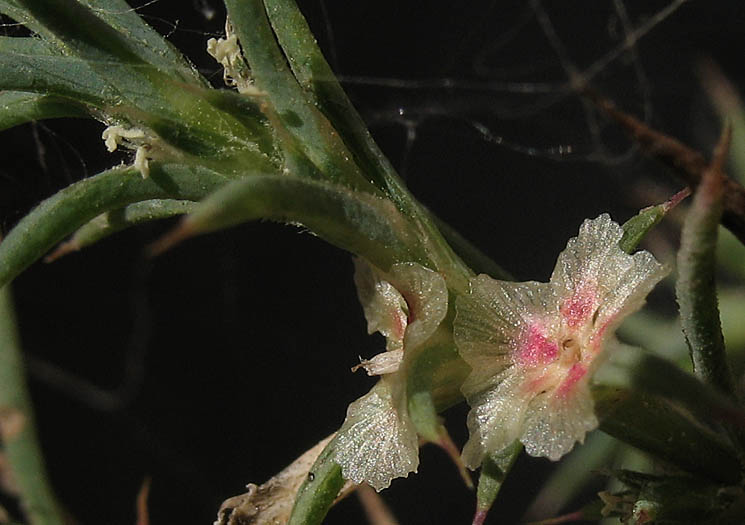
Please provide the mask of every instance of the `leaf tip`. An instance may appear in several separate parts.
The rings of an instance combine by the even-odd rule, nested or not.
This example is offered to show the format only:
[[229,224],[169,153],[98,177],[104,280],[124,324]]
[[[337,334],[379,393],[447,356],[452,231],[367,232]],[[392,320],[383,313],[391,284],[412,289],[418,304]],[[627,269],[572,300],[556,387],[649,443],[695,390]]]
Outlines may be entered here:
[[146,253],[148,257],[155,257],[161,255],[178,244],[198,233],[188,219],[181,222],[181,224],[152,243],[146,249]]
[[477,509],[472,522],[472,525],[483,525],[485,521],[488,514],[489,509],[484,509],[478,508],[480,509]]
[[664,212],[666,213],[677,206],[678,204],[691,195],[691,188],[687,186],[675,194],[667,201],[663,204]]
[[472,479],[461,457],[460,452],[447,431],[444,426],[442,428],[441,426],[440,439],[435,443],[443,449],[455,465],[464,483],[469,490],[473,490],[475,487]]
[[43,259],[45,264],[51,263],[64,256],[69,254],[73,252],[79,251],[81,247],[79,243],[75,240],[71,240],[59,244],[54,250]]

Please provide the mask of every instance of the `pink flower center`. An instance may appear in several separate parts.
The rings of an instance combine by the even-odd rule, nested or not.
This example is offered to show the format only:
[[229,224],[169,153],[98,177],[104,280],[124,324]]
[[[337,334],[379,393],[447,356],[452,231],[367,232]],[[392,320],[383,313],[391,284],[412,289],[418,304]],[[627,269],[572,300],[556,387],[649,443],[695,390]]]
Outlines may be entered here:
[[582,364],[576,362],[569,370],[565,378],[562,382],[557,390],[557,395],[560,397],[566,397],[572,390],[575,385],[584,377],[587,372],[587,368]]
[[558,345],[554,342],[547,339],[535,325],[530,326],[526,335],[519,346],[514,360],[521,366],[533,367],[547,364],[555,360],[559,353]]
[[572,296],[561,304],[560,311],[568,326],[572,328],[576,328],[586,322],[595,311],[596,295],[595,287],[588,285],[582,285]]

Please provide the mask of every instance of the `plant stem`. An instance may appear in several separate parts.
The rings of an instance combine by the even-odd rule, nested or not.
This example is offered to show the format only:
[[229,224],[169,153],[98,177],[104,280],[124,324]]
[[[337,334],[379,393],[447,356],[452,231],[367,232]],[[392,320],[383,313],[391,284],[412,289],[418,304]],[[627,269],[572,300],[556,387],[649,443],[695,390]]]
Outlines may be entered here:
[[704,177],[696,192],[681,234],[681,246],[678,256],[678,269],[679,275],[676,287],[676,293],[680,309],[682,328],[689,347],[695,374],[705,381],[715,386],[729,396],[734,397],[734,382],[728,365],[721,327],[715,283],[715,252],[719,221],[723,210],[724,182],[723,166],[727,156],[730,135],[727,127],[715,152],[712,164],[705,172]]
[[35,431],[33,410],[27,386],[9,285],[0,289],[0,433],[2,437],[3,451],[9,463],[13,479],[18,489],[22,507],[29,522],[33,525],[55,525],[64,523],[61,509],[57,502],[47,478],[42,455]]

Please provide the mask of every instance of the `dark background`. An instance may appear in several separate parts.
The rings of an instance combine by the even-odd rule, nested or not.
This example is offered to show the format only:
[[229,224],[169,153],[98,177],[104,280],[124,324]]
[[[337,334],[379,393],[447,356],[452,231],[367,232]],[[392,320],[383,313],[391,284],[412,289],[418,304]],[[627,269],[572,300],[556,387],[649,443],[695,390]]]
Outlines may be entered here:
[[[61,498],[81,523],[134,524],[134,499],[144,477],[151,476],[150,514],[153,523],[211,523],[221,500],[241,492],[247,482],[261,483],[342,423],[347,405],[370,388],[372,379],[348,372],[359,356],[370,357],[383,348],[382,338],[365,336],[365,324],[352,282],[352,264],[349,255],[293,228],[267,223],[250,224],[189,241],[153,261],[143,257],[143,248],[174,223],[142,226],[48,265],[38,263],[16,280],[14,289],[42,442],[53,482]],[[583,220],[608,210],[619,222],[678,188],[661,168],[643,159],[616,129],[565,89],[566,69],[527,2],[345,2],[300,2],[323,48],[382,147],[422,201],[520,279],[547,280],[558,252]],[[742,1],[691,1],[649,32],[635,48],[600,68],[592,84],[633,113],[706,152],[716,139],[720,126],[696,76],[696,63],[706,58],[716,61],[737,87],[741,86],[745,15]],[[5,232],[44,196],[128,157],[107,154],[99,137],[104,125],[90,121],[55,121],[26,126],[3,133],[0,185],[0,227]],[[418,475],[396,482],[384,493],[403,525],[469,523],[474,501],[441,451],[425,446]],[[547,2],[545,15],[579,72],[622,43],[623,25],[613,1]],[[218,0],[159,0],[139,10],[219,86],[222,75],[204,50],[207,37],[220,33],[225,16]],[[489,523],[516,523],[547,470],[547,460],[521,460],[506,485]],[[670,3],[638,0],[623,2],[633,26],[642,25]],[[328,524],[363,523],[357,502],[351,497],[328,515]],[[465,405],[445,414],[456,442],[465,442]]]

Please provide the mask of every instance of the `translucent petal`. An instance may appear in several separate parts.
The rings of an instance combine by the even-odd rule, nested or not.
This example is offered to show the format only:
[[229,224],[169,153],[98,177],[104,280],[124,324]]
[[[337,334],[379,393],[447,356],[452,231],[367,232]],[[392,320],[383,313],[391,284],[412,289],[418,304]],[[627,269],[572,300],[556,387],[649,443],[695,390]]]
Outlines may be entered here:
[[342,468],[343,477],[356,483],[366,482],[379,491],[389,486],[392,479],[399,477],[405,477],[411,472],[415,472],[418,466],[418,443],[417,436],[403,403],[399,406],[394,406],[394,398],[391,394],[389,383],[384,378],[367,394],[349,406],[346,419],[338,433],[335,460]]
[[631,257],[619,248],[618,243],[623,234],[622,228],[610,219],[609,214],[604,214],[593,220],[585,220],[580,228],[579,235],[569,240],[566,249],[560,253],[550,281],[556,288],[558,296],[564,299],[570,298],[577,292],[588,286],[592,286],[600,290],[613,290],[622,275],[631,265]]
[[404,343],[407,348],[414,348],[431,336],[440,324],[447,313],[448,299],[448,292],[446,283],[442,275],[415,263],[400,263],[392,266],[388,273],[387,278],[403,296],[408,307],[408,324]]
[[378,331],[386,338],[388,351],[402,348],[408,317],[406,301],[399,291],[390,283],[382,279],[378,273],[372,266],[362,259],[355,259],[355,272],[354,279],[357,289],[358,297],[362,306],[368,325],[368,334]]
[[471,407],[467,420],[469,431],[469,439],[463,449],[462,456],[465,465],[473,470],[478,467],[487,453],[502,449],[512,443],[520,436],[525,412],[530,398],[523,394],[521,387],[525,379],[519,368],[511,367],[492,379],[494,387],[485,389],[467,399]]
[[559,255],[550,283],[555,287],[557,296],[561,298],[561,312],[570,325],[583,324],[592,320],[605,331],[609,322],[631,313],[643,304],[644,298],[659,280],[666,274],[666,270],[647,252],[638,252],[632,256],[622,251],[618,245],[623,233],[622,228],[610,219],[609,214],[604,214],[595,219],[584,221],[577,237],[570,239],[565,250]]
[[383,352],[378,354],[369,360],[362,360],[359,365],[352,368],[352,372],[356,371],[360,368],[364,368],[369,376],[383,375],[397,372],[403,359],[403,349],[399,349]]
[[473,370],[463,389],[464,394],[468,396],[475,394],[479,384],[489,377],[499,373],[513,361],[512,353],[518,348],[522,334],[528,333],[532,322],[544,324],[547,332],[552,332],[555,328],[552,323],[559,318],[556,302],[551,285],[537,282],[515,283],[495,280],[485,275],[481,275],[471,280],[471,290],[469,294],[459,296],[456,301],[456,317],[454,323],[454,337],[459,353]]
[[655,259],[649,252],[641,251],[629,256],[633,262],[630,268],[620,277],[618,285],[607,293],[602,301],[595,324],[597,333],[601,336],[612,333],[622,319],[639,309],[644,303],[646,297],[658,282],[666,276],[669,270],[659,263]]
[[569,396],[561,396],[554,392],[549,392],[535,397],[528,407],[526,413],[524,430],[520,439],[524,446],[527,453],[533,456],[546,457],[552,460],[556,461],[571,450],[576,442],[583,443],[586,433],[596,428],[598,424],[594,411],[594,406],[587,381],[582,381],[576,385],[575,389]]

